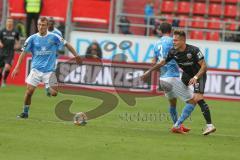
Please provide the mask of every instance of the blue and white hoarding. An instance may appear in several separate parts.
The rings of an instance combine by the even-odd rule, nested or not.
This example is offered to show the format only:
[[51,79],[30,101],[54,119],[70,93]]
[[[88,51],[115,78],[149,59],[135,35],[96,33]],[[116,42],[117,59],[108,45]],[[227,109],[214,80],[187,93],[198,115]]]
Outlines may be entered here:
[[[96,40],[100,45],[103,51],[103,58],[109,60],[117,54],[122,53],[126,55],[128,62],[147,62],[145,63],[151,62],[153,55],[153,49],[154,45],[158,39],[154,37],[150,37],[127,35],[111,34],[101,33],[83,32],[73,31],[71,34],[71,42],[77,50],[80,55],[84,55],[87,48],[93,40]],[[192,40],[188,40],[187,43],[197,46],[200,48],[204,55],[209,68],[223,69],[230,70],[240,70],[240,43],[226,42],[204,41]],[[132,43],[131,47],[125,50],[120,49],[119,46],[123,41],[127,41]],[[110,49],[113,45],[111,44],[116,44],[115,49],[111,50],[112,51],[105,50],[106,44],[109,44]]]

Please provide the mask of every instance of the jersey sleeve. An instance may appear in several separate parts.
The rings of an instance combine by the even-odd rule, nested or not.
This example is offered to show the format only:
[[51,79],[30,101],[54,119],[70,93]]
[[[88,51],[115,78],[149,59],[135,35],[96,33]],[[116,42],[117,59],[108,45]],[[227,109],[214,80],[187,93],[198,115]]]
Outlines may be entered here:
[[167,63],[173,59],[173,53],[171,49],[167,54],[165,59],[166,63]]
[[33,44],[32,45],[33,41],[33,37],[31,35],[28,39],[27,37],[27,40],[26,40],[22,49],[23,52],[32,52],[32,48]]
[[55,42],[58,46],[62,46],[66,44],[67,42],[64,38],[59,36],[60,35],[54,34],[55,38]]
[[62,31],[56,30],[56,34],[60,36],[61,37],[63,37],[62,33],[60,32]]
[[202,53],[199,48],[196,48],[194,56],[195,56],[195,60],[198,62],[203,59],[204,59],[204,55]]

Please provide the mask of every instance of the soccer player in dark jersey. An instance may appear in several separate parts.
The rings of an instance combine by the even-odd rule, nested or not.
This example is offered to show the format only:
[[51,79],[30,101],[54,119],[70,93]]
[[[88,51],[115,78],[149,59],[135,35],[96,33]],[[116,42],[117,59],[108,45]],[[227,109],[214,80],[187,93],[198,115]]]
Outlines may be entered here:
[[[6,80],[10,72],[14,56],[14,49],[16,49],[20,48],[19,34],[18,32],[14,30],[14,24],[13,19],[9,18],[8,18],[6,22],[6,28],[0,31],[0,83],[2,86],[3,88],[6,84]],[[4,71],[3,73],[3,69],[4,67]],[[3,82],[2,80],[3,77]]]
[[[182,70],[183,70],[182,80],[183,82],[186,86],[193,85],[194,89],[194,100],[200,107],[207,124],[205,129],[203,133],[203,135],[207,135],[211,133],[216,131],[216,129],[212,123],[211,118],[210,111],[208,106],[204,100],[203,96],[206,80],[207,75],[206,74],[207,68],[206,63],[204,59],[204,57],[199,48],[188,44],[186,44],[186,35],[184,31],[180,30],[176,30],[173,34],[173,40],[174,46],[175,47],[170,50],[168,55],[167,58],[162,60],[146,72],[144,74],[141,79],[146,79],[147,75],[148,77],[152,71],[160,68],[170,61],[170,60],[174,59]],[[178,127],[184,120],[188,118],[193,110],[192,106],[185,106],[181,115],[178,120],[175,124],[174,127]]]

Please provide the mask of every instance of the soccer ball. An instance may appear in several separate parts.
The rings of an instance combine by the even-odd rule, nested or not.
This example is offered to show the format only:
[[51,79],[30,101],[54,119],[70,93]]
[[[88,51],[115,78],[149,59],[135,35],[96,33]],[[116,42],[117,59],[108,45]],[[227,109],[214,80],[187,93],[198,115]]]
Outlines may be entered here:
[[73,119],[75,125],[83,126],[87,124],[87,117],[85,113],[83,112],[79,112],[77,113],[76,113]]

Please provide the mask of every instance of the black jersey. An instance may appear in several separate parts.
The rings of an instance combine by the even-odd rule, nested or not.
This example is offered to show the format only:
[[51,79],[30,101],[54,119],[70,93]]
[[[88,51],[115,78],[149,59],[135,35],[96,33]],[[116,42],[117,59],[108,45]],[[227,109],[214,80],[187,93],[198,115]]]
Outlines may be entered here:
[[200,60],[204,59],[204,57],[199,48],[188,44],[186,44],[186,48],[185,51],[181,52],[180,52],[173,48],[169,51],[168,56],[166,59],[166,62],[168,62],[173,59],[174,59],[182,70],[183,70],[184,74],[186,74],[190,77],[194,77],[199,71],[201,67],[198,63]]
[[1,32],[0,30],[0,39],[4,46],[2,49],[5,50],[13,51],[14,50],[15,40],[19,40],[19,33],[16,31],[15,30],[9,31],[5,29],[4,28]]

